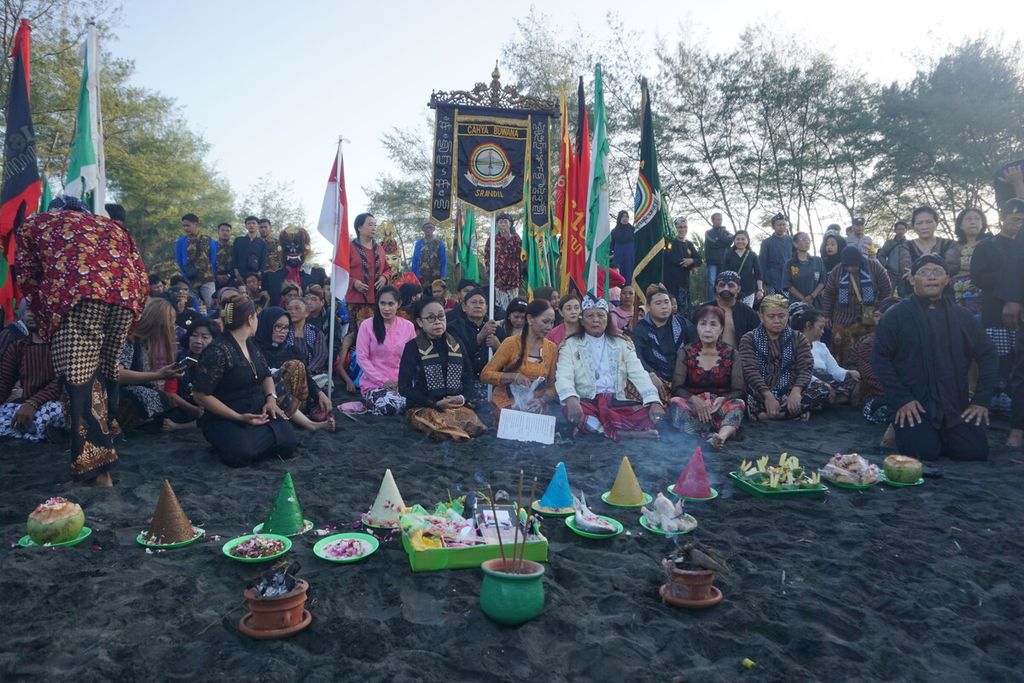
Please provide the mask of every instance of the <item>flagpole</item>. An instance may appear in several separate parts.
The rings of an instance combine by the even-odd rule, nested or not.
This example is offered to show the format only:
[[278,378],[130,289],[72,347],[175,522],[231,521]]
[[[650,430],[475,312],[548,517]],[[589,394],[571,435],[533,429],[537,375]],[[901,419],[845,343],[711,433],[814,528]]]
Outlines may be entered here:
[[[496,238],[496,212],[492,211],[490,228],[489,253],[489,289],[491,320],[496,320],[495,315],[496,311],[495,290],[495,260]],[[493,386],[488,383],[488,401],[492,397]],[[488,345],[488,360],[493,356],[493,349]]]
[[[331,301],[329,331],[329,353],[330,357],[329,364],[327,395],[329,401],[333,406],[334,360],[337,297],[334,291],[335,282],[337,278],[336,267],[332,256],[332,266],[331,271],[332,281],[330,291]],[[336,200],[338,204],[337,214],[338,218],[335,230],[334,248],[336,249],[340,239],[342,209],[340,205],[340,192],[342,148],[342,136],[339,136],[337,144],[336,165],[335,173],[339,184]]]
[[[95,213],[105,216],[107,215],[105,207],[106,193],[105,157],[100,85],[100,58],[95,21],[89,21],[89,31],[90,53],[94,47],[96,52],[93,56],[95,61],[96,107],[96,114],[97,138],[94,142],[96,149],[96,157],[98,169],[97,185],[94,195]],[[90,77],[93,77],[92,69],[90,69]]]

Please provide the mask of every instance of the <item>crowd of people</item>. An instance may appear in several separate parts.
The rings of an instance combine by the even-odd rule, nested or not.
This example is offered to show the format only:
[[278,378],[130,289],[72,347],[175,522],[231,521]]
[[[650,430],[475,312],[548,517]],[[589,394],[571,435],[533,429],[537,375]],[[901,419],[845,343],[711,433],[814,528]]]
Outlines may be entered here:
[[[924,205],[893,226],[892,237],[877,249],[861,220],[827,229],[816,257],[808,233],[792,233],[787,217],[779,213],[756,254],[745,230],[730,232],[717,212],[700,245],[689,240],[687,219],[676,220],[676,239],[666,242],[663,282],[639,291],[633,279],[633,227],[625,210],[616,216],[607,292],[577,293],[540,288],[524,299],[519,238],[507,213],[496,219],[494,302],[480,283],[464,279],[449,294],[447,254],[434,224],[425,223],[408,273],[399,279],[376,237],[377,221],[369,212],[355,217],[348,291],[332,319],[327,272],[311,263],[310,235],[298,228],[275,233],[270,220],[248,216],[241,236],[226,222],[206,236],[198,216],[186,213],[174,252],[178,272],[168,281],[147,273],[120,206],[108,205],[109,218],[92,214],[75,198],[62,197],[18,227],[20,314],[0,334],[0,436],[64,444],[70,449],[74,479],[110,486],[117,441],[125,431],[199,429],[223,463],[237,467],[296,453],[296,430],[335,430],[328,382],[357,398],[346,403],[380,416],[404,415],[411,426],[436,438],[469,439],[483,432],[511,408],[552,415],[574,433],[593,433],[612,439],[657,438],[666,425],[723,448],[749,422],[804,419],[840,405],[856,406],[868,421],[887,427],[882,440],[921,460],[987,458],[989,409],[1011,413],[1011,446],[1024,440],[1024,363],[1017,361],[1016,334],[1024,301],[1024,259],[1017,236],[1024,218],[1024,200],[1012,199],[1001,207],[998,233],[990,234],[984,212],[968,208],[955,217],[956,241],[936,236],[939,212]],[[698,268],[706,274],[707,292],[690,289]]]

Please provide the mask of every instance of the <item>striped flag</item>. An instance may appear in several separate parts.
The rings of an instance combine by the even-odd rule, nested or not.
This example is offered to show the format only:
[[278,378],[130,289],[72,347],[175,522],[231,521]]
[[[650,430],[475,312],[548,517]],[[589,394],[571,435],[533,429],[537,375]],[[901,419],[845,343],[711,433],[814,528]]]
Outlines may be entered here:
[[12,53],[13,60],[7,102],[2,191],[0,195],[0,305],[4,309],[7,322],[13,318],[13,304],[18,294],[12,268],[15,261],[15,230],[26,217],[36,212],[39,202],[41,186],[37,163],[36,138],[32,121],[30,98],[30,26],[28,20],[22,20],[14,37]]
[[340,144],[330,172],[317,227],[318,232],[334,246],[333,267],[331,278],[332,293],[336,299],[344,300],[349,284],[350,252],[350,238],[348,228],[348,211],[343,160]]
[[[607,180],[608,172],[609,143],[607,137],[601,64],[595,65],[594,122],[594,133],[589,172],[589,185],[586,208],[586,281],[587,291],[595,295],[599,291],[608,292],[608,270],[610,258],[610,245],[609,204]],[[599,267],[604,269],[605,281],[601,287],[598,283]]]
[[100,76],[98,46],[95,24],[90,23],[83,51],[83,63],[75,135],[72,145],[64,194],[80,198],[94,213],[106,216],[104,205],[106,200],[106,180],[99,92],[99,82]]

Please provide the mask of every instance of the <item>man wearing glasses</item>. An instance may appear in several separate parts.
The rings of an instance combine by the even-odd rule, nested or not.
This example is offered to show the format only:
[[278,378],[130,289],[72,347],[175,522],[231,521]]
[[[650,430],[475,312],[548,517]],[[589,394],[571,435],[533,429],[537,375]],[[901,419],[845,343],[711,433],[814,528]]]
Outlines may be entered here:
[[[943,292],[949,280],[945,262],[938,254],[925,254],[916,259],[910,268],[914,294],[896,305],[880,320],[873,349],[872,364],[885,391],[886,403],[895,413],[894,422],[896,441],[900,453],[922,460],[933,460],[943,457],[964,460],[983,460],[988,458],[989,448],[984,428],[989,422],[988,406],[997,381],[998,357],[994,345],[970,312],[954,304]],[[968,375],[972,362],[977,363],[978,377],[973,397],[969,392]]]

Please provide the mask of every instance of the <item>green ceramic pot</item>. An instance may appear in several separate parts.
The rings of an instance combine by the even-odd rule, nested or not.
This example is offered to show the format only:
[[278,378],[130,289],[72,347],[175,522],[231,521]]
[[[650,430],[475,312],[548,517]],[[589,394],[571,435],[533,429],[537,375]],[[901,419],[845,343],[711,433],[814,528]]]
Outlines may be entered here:
[[485,561],[481,566],[484,576],[480,597],[480,605],[483,612],[491,619],[501,624],[513,626],[524,623],[539,615],[544,605],[543,577],[545,569],[541,564],[528,560],[522,561],[522,573],[509,573],[508,569],[513,565],[512,561],[499,558]]

